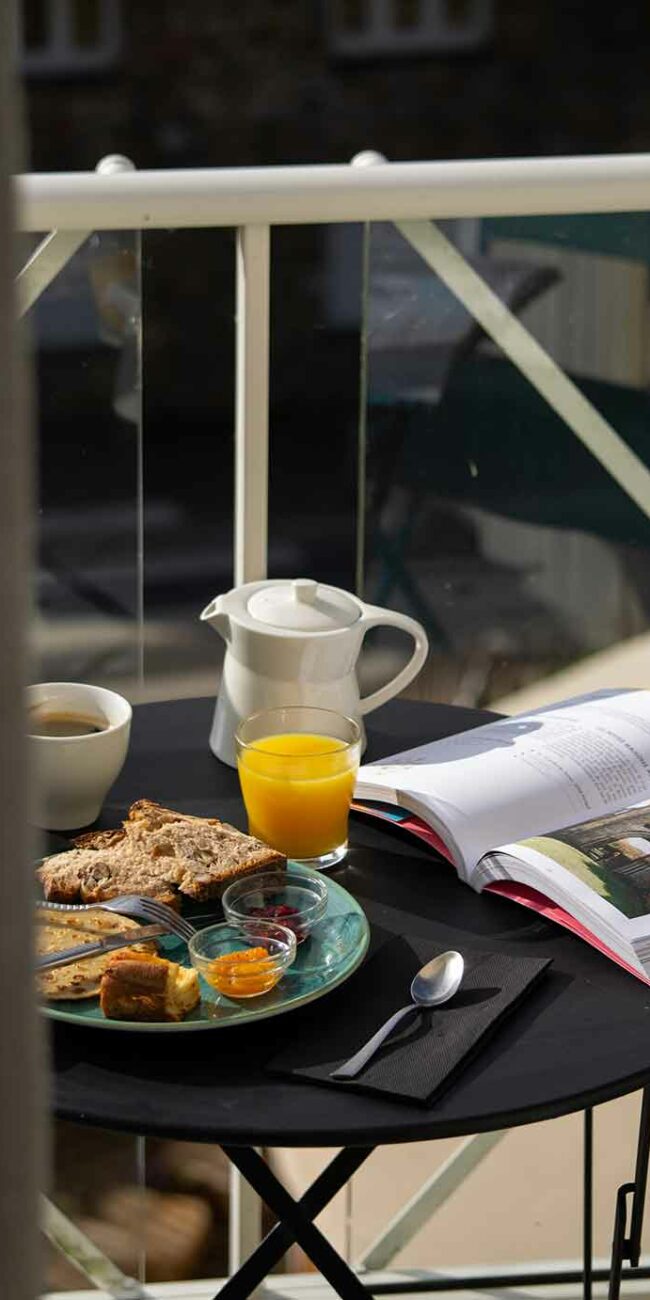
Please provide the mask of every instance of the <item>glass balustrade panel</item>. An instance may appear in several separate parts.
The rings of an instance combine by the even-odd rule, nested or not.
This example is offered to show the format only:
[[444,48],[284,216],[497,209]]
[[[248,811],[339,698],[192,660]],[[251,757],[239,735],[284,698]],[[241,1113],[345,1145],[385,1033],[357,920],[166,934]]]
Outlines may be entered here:
[[[479,221],[370,226],[367,231],[363,363],[366,387],[359,428],[366,455],[359,496],[365,523],[357,557],[365,597],[409,613],[426,627],[430,644],[429,662],[408,693],[422,698],[513,709],[604,684],[642,684],[649,615],[650,479],[648,475],[648,283],[650,219],[637,213]],[[364,668],[372,682],[388,675],[405,654],[404,645],[379,633]]]
[[[225,650],[221,638],[198,619],[203,606],[233,585],[235,374],[235,231],[226,230],[148,231],[144,236],[144,421],[146,436],[143,470],[144,548],[144,683],[139,698],[149,700],[216,694]],[[346,226],[274,228],[271,232],[268,543],[268,577],[285,579],[309,576],[353,591],[355,578],[360,299],[360,227]]]
[[91,682],[137,698],[142,679],[142,487],[140,236],[129,232],[100,232],[90,235],[28,311],[36,391],[35,420],[38,464],[32,635],[33,678],[41,682],[72,681]]
[[142,1142],[131,1134],[122,1134],[54,1119],[50,1136],[50,1166],[48,1183],[40,1207],[43,1240],[43,1290],[46,1297],[89,1292],[94,1286],[109,1293],[127,1278],[145,1281],[147,1257],[157,1238],[163,1234],[158,1205],[147,1198],[142,1179]]

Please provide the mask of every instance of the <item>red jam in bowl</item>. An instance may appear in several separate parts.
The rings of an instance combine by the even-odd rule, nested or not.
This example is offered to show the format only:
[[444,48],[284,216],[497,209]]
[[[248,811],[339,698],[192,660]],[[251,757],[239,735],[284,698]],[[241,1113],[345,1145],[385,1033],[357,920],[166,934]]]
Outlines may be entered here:
[[299,922],[299,910],[286,904],[266,905],[249,909],[248,915],[255,918],[272,920],[292,930],[295,935],[298,945],[307,938],[308,930]]

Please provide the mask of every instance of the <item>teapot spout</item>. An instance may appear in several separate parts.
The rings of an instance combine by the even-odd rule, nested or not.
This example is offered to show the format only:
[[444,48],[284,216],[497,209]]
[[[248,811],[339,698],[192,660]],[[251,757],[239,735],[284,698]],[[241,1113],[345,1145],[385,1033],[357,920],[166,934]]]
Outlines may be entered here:
[[211,601],[203,610],[200,615],[200,620],[207,622],[220,634],[227,644],[230,640],[230,620],[229,615],[221,611],[221,595]]

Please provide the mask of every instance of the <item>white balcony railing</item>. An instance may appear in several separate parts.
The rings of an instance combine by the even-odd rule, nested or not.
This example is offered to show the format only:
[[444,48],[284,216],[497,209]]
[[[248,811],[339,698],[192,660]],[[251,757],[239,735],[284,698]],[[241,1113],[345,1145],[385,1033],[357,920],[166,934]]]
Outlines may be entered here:
[[120,156],[104,160],[95,172],[25,175],[16,180],[18,222],[22,231],[51,233],[24,270],[21,289],[24,306],[29,305],[78,246],[85,231],[237,226],[237,367],[235,513],[235,582],[250,581],[266,576],[268,517],[268,375],[269,361],[270,227],[280,224],[393,221],[431,269],[435,271],[644,513],[650,517],[650,472],[504,305],[432,224],[436,219],[481,216],[644,211],[650,208],[650,154],[456,162],[388,163],[377,153],[358,154],[352,165],[155,171],[138,172]]
[[[348,165],[151,171],[102,175],[95,172],[26,175],[17,180],[18,221],[22,230],[41,232],[53,229],[133,229],[327,223],[560,213],[645,211],[650,197],[650,154],[412,163],[383,163],[382,167],[352,168]],[[357,161],[374,161],[378,155],[360,154]]]

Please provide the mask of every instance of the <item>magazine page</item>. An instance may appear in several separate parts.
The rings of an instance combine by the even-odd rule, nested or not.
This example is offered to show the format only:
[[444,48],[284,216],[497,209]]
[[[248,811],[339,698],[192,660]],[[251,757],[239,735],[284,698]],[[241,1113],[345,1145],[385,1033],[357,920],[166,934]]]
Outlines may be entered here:
[[473,883],[479,889],[497,879],[510,879],[533,886],[563,906],[616,950],[630,948],[642,961],[650,955],[650,801],[631,808],[554,831],[551,835],[532,837],[518,843],[502,846],[497,853],[487,855],[477,867]]
[[355,791],[356,798],[383,798],[411,809],[431,823],[449,846],[461,874],[469,880],[482,855],[503,845],[616,811],[650,797],[650,691],[602,691],[471,730],[361,767]]

